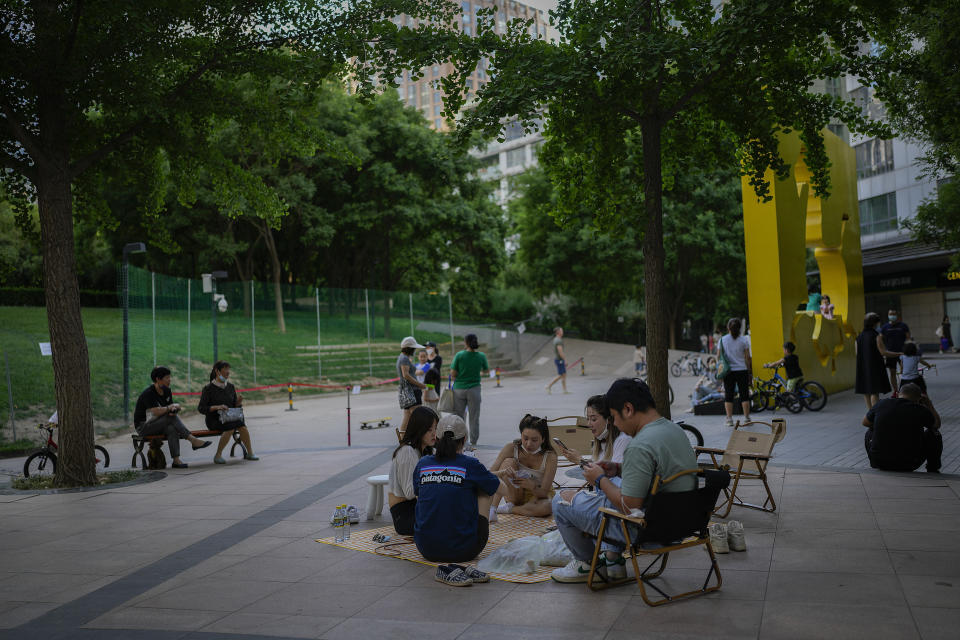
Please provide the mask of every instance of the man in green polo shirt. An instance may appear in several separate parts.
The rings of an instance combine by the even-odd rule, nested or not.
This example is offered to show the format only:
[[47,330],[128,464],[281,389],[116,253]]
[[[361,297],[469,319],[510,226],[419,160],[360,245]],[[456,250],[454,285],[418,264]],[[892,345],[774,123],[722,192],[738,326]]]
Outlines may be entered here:
[[[625,450],[620,477],[609,477],[600,465],[590,464],[584,468],[584,478],[600,491],[568,490],[557,493],[552,504],[555,523],[575,559],[566,566],[553,571],[552,578],[559,582],[586,582],[595,543],[582,532],[596,536],[602,520],[598,508],[602,506],[626,513],[643,507],[655,475],[666,478],[681,471],[697,468],[696,457],[684,430],[659,414],[648,386],[640,380],[623,378],[613,382],[605,397],[616,427],[633,438]],[[621,527],[615,526],[605,530],[605,537],[612,541],[602,559],[603,569],[609,578],[616,579],[626,576],[626,568],[622,553],[625,547],[625,540]],[[694,476],[683,476],[658,489],[662,492],[690,491],[697,487]]]
[[454,381],[453,387],[454,397],[454,413],[466,420],[466,413],[469,409],[469,443],[465,446],[466,450],[471,451],[475,449],[479,436],[479,420],[481,400],[481,377],[489,371],[489,365],[485,354],[479,351],[479,343],[476,334],[467,334],[464,339],[466,349],[459,352],[455,355],[451,365],[451,375]]

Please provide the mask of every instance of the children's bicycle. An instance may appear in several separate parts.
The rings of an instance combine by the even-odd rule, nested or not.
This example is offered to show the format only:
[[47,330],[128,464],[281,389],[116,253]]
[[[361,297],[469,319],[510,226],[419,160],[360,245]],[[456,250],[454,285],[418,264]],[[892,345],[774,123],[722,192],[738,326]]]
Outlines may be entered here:
[[[52,435],[56,425],[49,423],[36,425],[38,429],[47,431],[47,441],[43,447],[29,456],[24,463],[23,471],[24,477],[40,477],[54,475],[56,466],[58,446]],[[102,473],[109,465],[109,455],[106,449],[99,445],[93,445],[96,464],[96,473]]]
[[697,376],[704,375],[709,372],[715,372],[717,365],[716,357],[711,355],[707,356],[705,361],[702,354],[690,355],[692,354],[684,354],[670,365],[670,372],[675,377],[679,377],[683,375],[686,368],[690,375]]
[[795,411],[792,403],[788,404],[784,402],[780,403],[793,413],[797,413],[805,407],[812,411],[820,411],[827,403],[827,394],[822,384],[812,380],[798,382],[792,392],[787,389],[787,382],[779,373],[780,367],[770,367],[774,373],[770,380],[756,380],[758,394],[754,397],[761,396],[763,398],[757,398],[757,402],[762,402],[766,404],[765,408],[769,408],[772,399],[775,403],[778,396],[788,393],[792,393],[799,402],[800,408]]

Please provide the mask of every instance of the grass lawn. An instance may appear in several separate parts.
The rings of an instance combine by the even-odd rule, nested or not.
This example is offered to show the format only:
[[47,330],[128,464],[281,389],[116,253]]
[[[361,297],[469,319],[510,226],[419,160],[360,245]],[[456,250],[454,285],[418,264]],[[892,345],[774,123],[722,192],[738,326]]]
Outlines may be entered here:
[[[400,339],[410,332],[409,316],[392,317],[390,337],[384,337],[383,317],[375,318],[373,329],[377,334],[368,351],[365,316],[357,313],[349,317],[320,315],[321,366],[317,364],[317,319],[315,311],[285,311],[287,330],[283,335],[277,329],[274,311],[257,311],[255,318],[256,353],[253,348],[254,326],[240,309],[217,315],[219,358],[231,362],[233,382],[240,388],[291,382],[359,384],[394,377]],[[157,311],[155,317],[149,308],[130,310],[130,412],[140,391],[150,384],[149,373],[155,362],[173,369],[173,392],[199,391],[207,381],[213,361],[211,312],[193,311],[188,325],[186,311]],[[49,341],[45,307],[0,307],[0,346],[9,359],[18,436],[31,435],[31,425],[47,418],[54,410],[52,358],[41,356],[38,343]],[[122,424],[122,312],[118,309],[84,308],[83,314],[84,329],[90,353],[92,404],[98,428],[116,427]],[[7,380],[0,371],[0,422],[9,427]],[[423,333],[416,336],[421,343],[431,339],[442,345],[442,353],[449,353],[449,335]],[[275,399],[285,391],[245,393],[248,401]],[[190,397],[184,404],[192,407],[196,400]],[[254,381],[254,357],[256,361],[256,377]]]

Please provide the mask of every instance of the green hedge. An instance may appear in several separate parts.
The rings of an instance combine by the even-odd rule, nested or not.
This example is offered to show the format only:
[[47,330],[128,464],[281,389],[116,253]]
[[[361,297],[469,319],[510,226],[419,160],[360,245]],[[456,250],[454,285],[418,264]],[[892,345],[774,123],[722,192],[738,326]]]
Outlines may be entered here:
[[[0,287],[0,305],[7,306],[26,306],[45,307],[44,289],[40,288],[20,287]],[[80,290],[81,307],[99,307],[114,308],[119,307],[119,295],[114,291]]]

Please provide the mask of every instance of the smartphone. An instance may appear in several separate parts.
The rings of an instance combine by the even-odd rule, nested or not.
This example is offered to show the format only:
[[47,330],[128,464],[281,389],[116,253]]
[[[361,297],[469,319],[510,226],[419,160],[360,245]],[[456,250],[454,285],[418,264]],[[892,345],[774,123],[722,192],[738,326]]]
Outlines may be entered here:
[[553,441],[564,449],[568,449],[564,443],[558,438],[557,437],[553,437],[552,439]]

